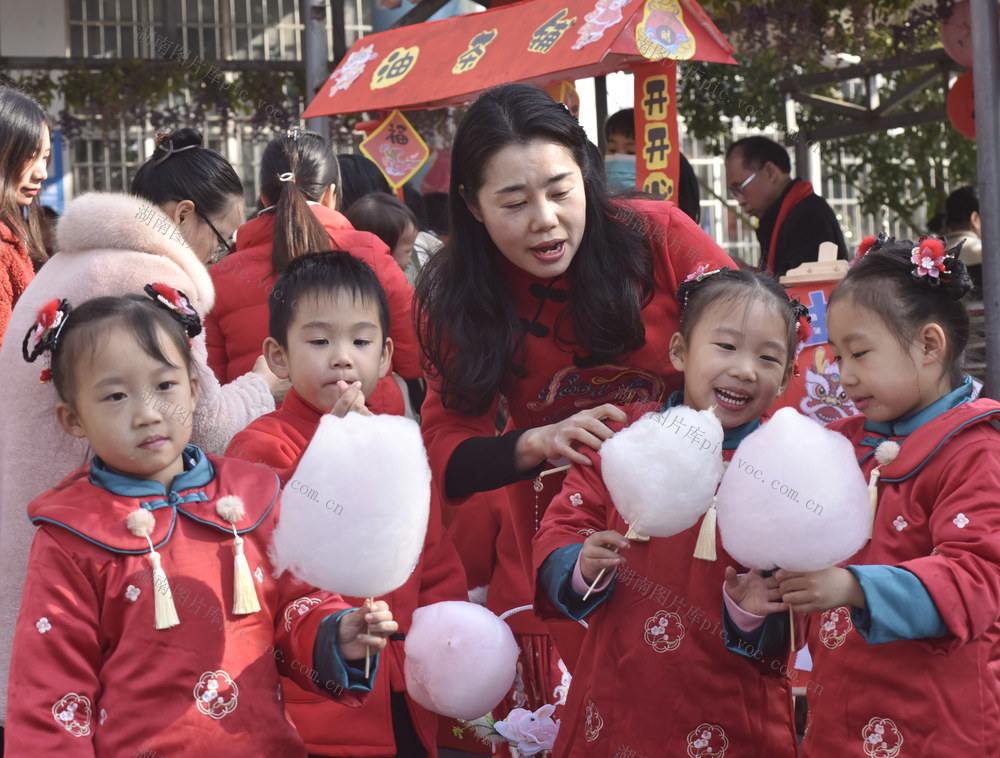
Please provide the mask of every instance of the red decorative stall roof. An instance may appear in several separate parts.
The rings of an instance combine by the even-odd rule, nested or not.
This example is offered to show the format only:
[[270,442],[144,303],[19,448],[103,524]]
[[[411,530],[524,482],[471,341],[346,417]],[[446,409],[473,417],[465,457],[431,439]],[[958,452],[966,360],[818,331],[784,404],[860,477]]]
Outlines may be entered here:
[[359,38],[304,113],[305,118],[354,112],[425,108],[467,103],[484,90],[504,82],[526,82],[544,86],[562,80],[587,78],[629,68],[650,58],[733,63],[731,46],[694,0],[526,0],[485,11],[385,31]]

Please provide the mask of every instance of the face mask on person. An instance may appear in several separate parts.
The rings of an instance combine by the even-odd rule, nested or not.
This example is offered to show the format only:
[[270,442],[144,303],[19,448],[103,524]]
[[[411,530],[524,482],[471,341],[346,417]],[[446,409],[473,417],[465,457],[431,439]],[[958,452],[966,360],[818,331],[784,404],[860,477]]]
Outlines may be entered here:
[[635,190],[636,172],[636,155],[617,154],[605,155],[605,167],[608,184],[612,191],[616,192],[631,191]]

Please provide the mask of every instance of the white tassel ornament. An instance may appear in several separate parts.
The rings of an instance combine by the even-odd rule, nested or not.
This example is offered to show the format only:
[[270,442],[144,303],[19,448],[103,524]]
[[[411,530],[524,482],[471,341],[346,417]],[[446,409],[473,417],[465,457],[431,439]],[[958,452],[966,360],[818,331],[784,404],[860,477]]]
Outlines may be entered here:
[[160,556],[155,550],[150,537],[155,528],[155,518],[152,513],[140,507],[127,516],[127,527],[136,537],[145,537],[151,550],[149,554],[153,569],[154,608],[155,628],[159,630],[170,628],[179,625],[179,619],[176,612],[169,583],[161,564]]
[[877,509],[878,491],[877,484],[880,478],[880,470],[883,465],[887,465],[896,459],[900,451],[900,444],[891,440],[885,440],[877,446],[874,454],[878,464],[871,472],[868,483],[868,490],[871,507],[871,519],[869,531],[869,536],[873,536],[874,525]]
[[234,596],[233,613],[241,615],[255,613],[261,610],[254,586],[253,579],[244,551],[244,541],[235,528],[235,524],[244,518],[245,512],[241,498],[235,495],[221,497],[216,506],[217,514],[234,528]]
[[705,514],[702,521],[694,553],[694,557],[702,560],[711,561],[717,561],[716,538],[717,514],[714,497],[713,503]]

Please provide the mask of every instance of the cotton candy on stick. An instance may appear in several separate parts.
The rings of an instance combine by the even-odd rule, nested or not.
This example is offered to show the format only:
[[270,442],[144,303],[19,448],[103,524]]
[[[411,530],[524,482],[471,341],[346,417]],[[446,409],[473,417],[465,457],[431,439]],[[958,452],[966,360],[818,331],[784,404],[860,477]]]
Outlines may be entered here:
[[514,681],[519,648],[507,624],[484,607],[464,601],[446,601],[418,608],[413,615],[410,629],[406,635],[404,672],[408,694],[419,704],[441,715],[468,720],[476,719],[489,712],[501,702]]
[[603,443],[600,449],[603,478],[616,508],[627,524],[638,524],[637,531],[643,536],[666,537],[677,534],[693,526],[710,506],[723,471],[722,452],[723,432],[720,422],[711,411],[697,411],[685,406],[678,406],[661,413],[648,413]]
[[[600,450],[603,478],[616,508],[624,521],[630,525],[630,536],[666,537],[675,535],[693,526],[710,507],[723,470],[722,456],[723,428],[712,411],[698,411],[685,406],[678,406],[659,413],[646,414],[602,444]],[[587,594],[599,583],[605,572],[601,570]]]
[[363,416],[352,412],[343,418],[324,415],[312,440],[283,491],[279,522],[273,534],[272,558],[278,574],[287,569],[307,583],[337,594],[371,598],[388,594],[405,583],[419,560],[428,523],[430,496],[430,471],[418,424],[401,416]]
[[797,571],[813,571],[834,566],[856,553],[865,543],[869,535],[871,508],[867,485],[849,440],[788,407],[777,411],[771,420],[745,438],[737,449],[719,487],[716,503],[718,524],[723,546],[736,561],[750,568],[768,570],[780,567]]

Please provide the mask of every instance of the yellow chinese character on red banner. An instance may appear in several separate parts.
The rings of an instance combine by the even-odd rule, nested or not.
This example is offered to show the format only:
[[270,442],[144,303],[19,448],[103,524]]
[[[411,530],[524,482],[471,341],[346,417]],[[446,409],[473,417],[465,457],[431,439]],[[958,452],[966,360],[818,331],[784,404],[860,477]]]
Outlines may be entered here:
[[559,40],[563,35],[576,21],[576,17],[565,18],[569,9],[563,8],[552,17],[536,29],[528,46],[529,51],[543,54],[548,52]]
[[397,48],[391,52],[376,70],[371,83],[371,90],[392,86],[402,80],[413,69],[419,54],[419,46],[408,48]]
[[672,198],[674,193],[674,183],[664,172],[653,172],[646,177],[643,186],[643,191],[659,199],[667,200]]
[[654,123],[645,125],[645,146],[644,150],[645,166],[650,170],[665,170],[668,165],[668,157],[672,149],[669,139],[669,132],[665,123]]
[[452,74],[461,74],[474,68],[485,53],[485,47],[497,37],[497,29],[480,31],[470,42],[468,49],[459,56],[452,70]]
[[642,99],[641,106],[647,121],[656,121],[665,119],[669,102],[669,89],[666,75],[662,75],[648,77],[643,83],[643,89],[644,95]]

